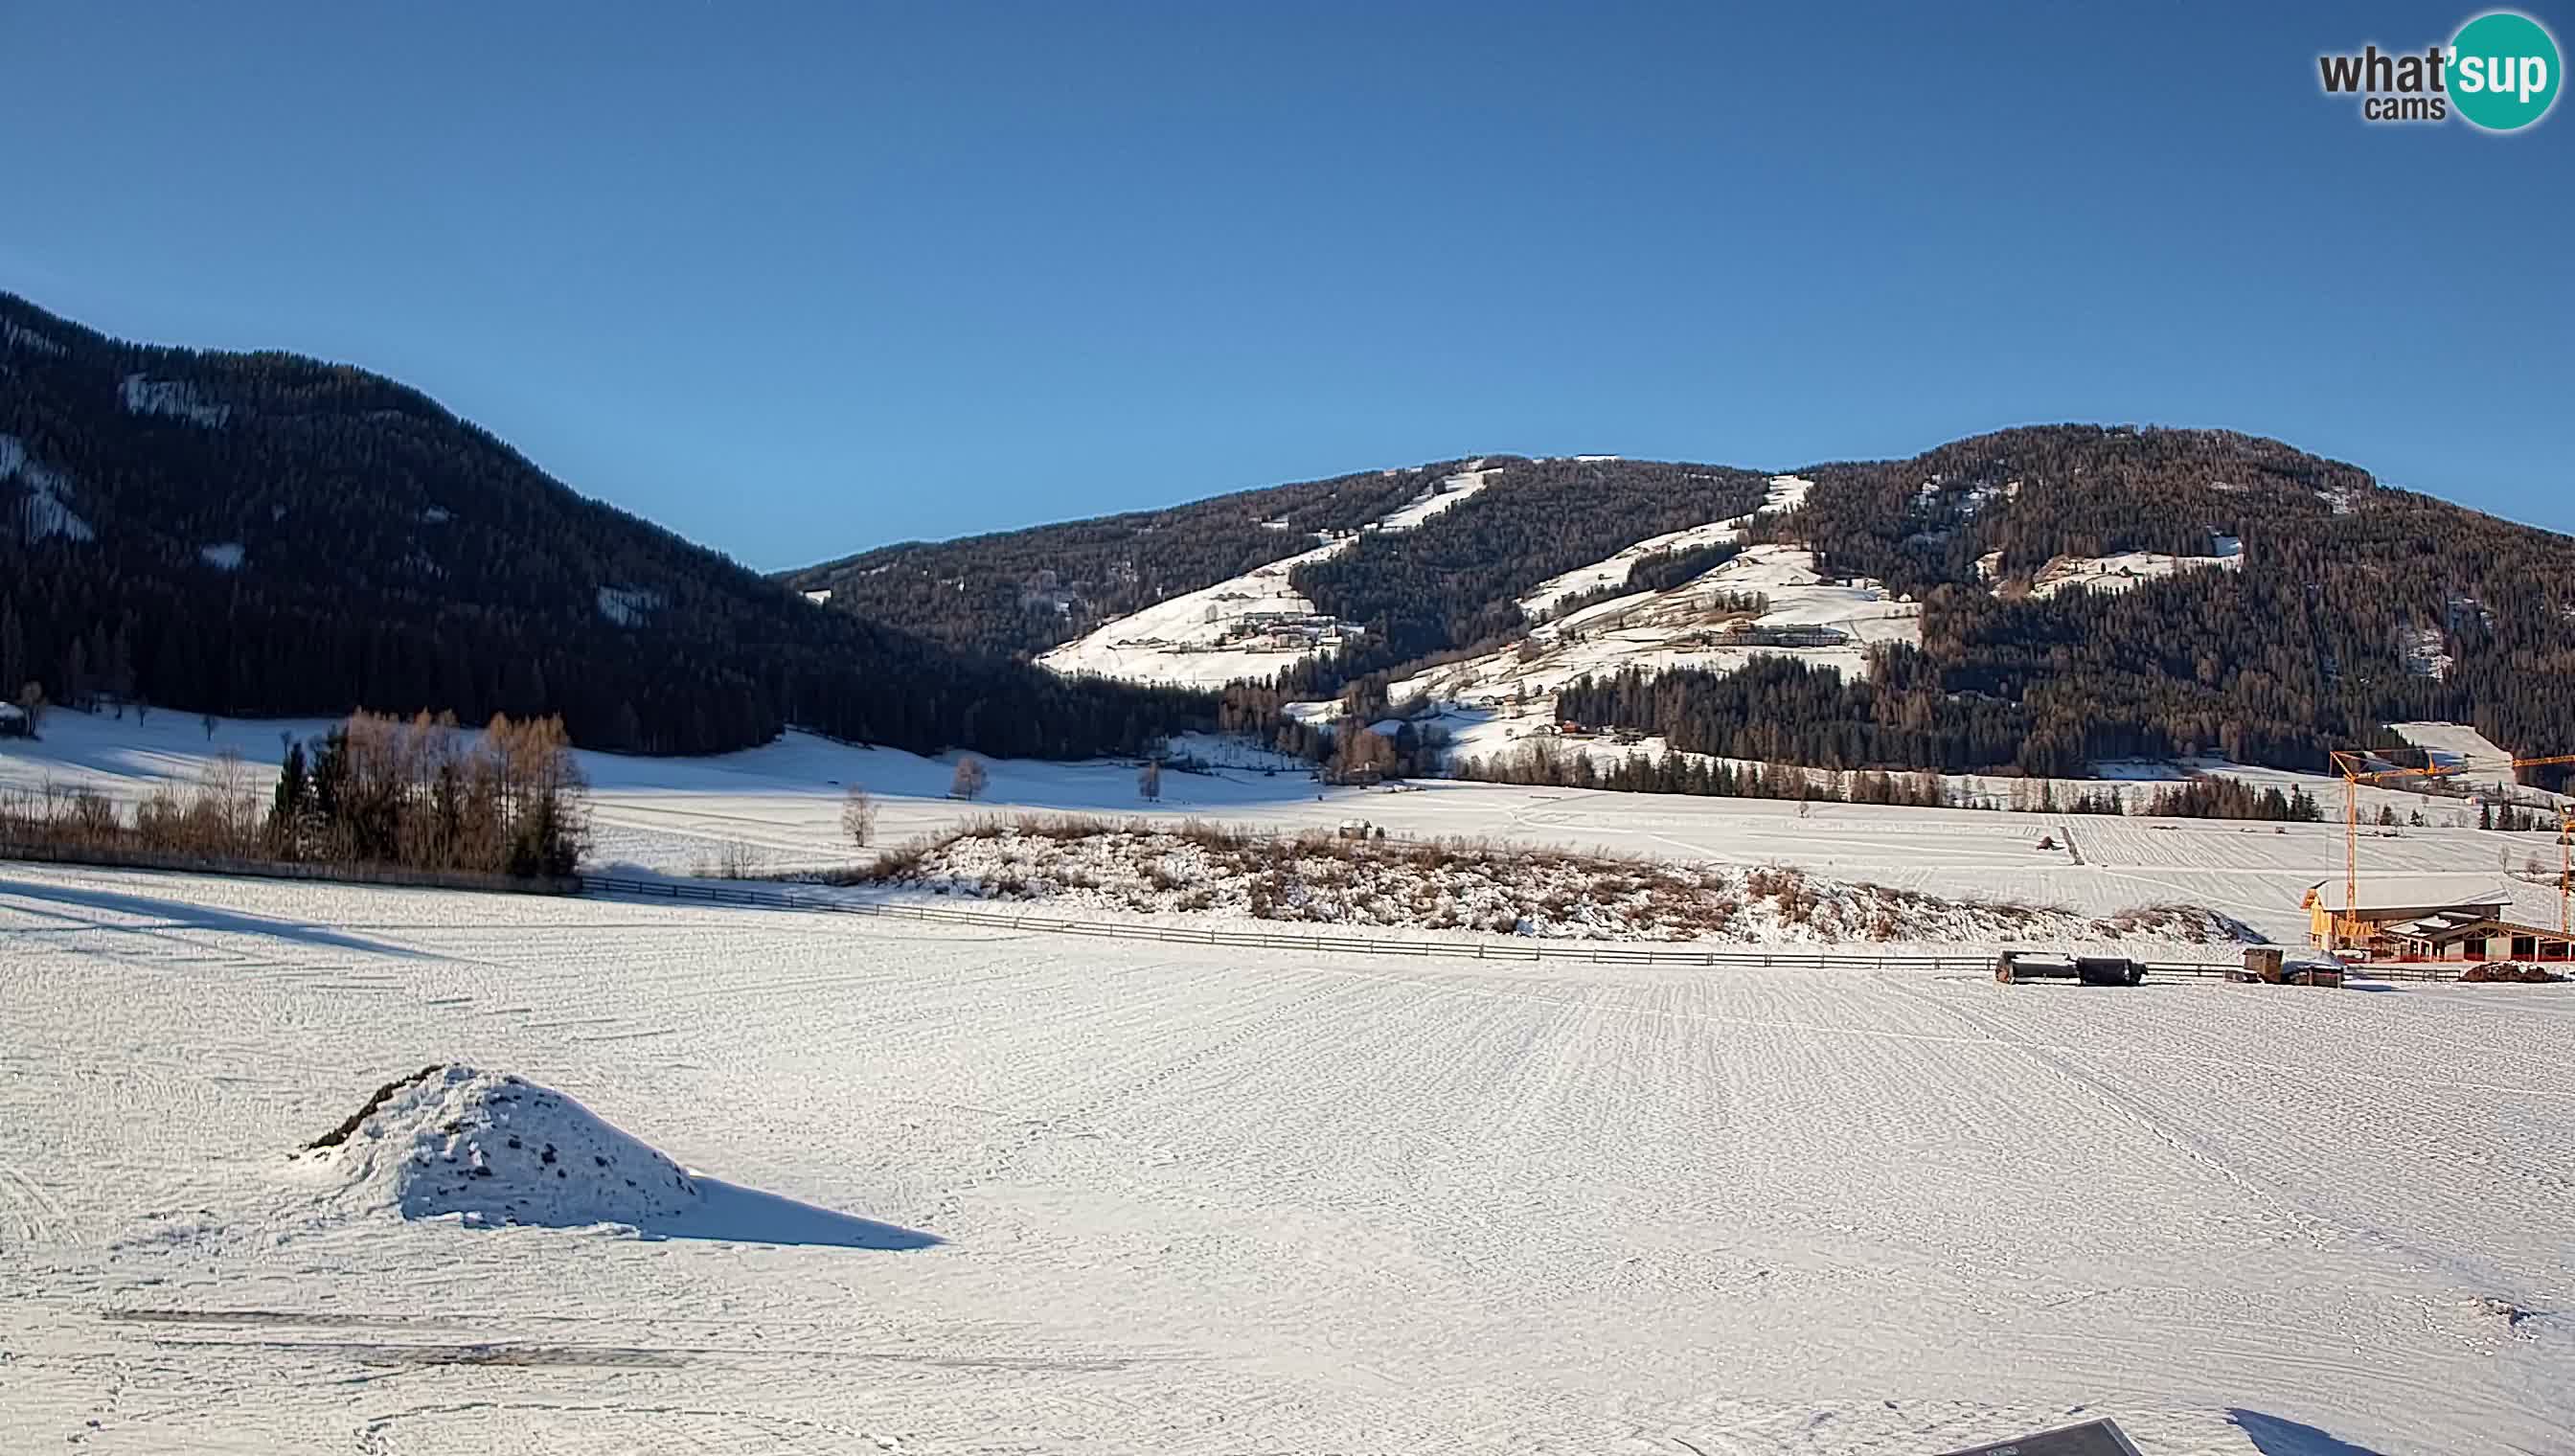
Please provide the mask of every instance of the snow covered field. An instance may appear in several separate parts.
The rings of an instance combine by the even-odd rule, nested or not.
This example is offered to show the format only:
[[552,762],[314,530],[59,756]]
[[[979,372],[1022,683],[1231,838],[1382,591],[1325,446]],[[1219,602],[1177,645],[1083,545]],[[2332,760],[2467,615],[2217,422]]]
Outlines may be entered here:
[[[2293,944],[2307,931],[2300,892],[2343,869],[2340,824],[2271,824],[1699,798],[1430,780],[1402,789],[1319,788],[1302,772],[1237,767],[1210,774],[1166,773],[1159,805],[1139,801],[1133,764],[991,760],[992,789],[979,804],[947,798],[955,760],[854,746],[796,732],[764,747],[696,759],[580,754],[594,787],[594,863],[685,874],[718,868],[730,853],[752,868],[779,872],[847,865],[854,856],[838,825],[845,785],[863,783],[882,805],[879,842],[893,844],[983,818],[1035,810],[1194,818],[1280,830],[1328,829],[1359,816],[1398,835],[1464,837],[1750,866],[1773,863],[1960,899],[1987,898],[2104,916],[2149,903],[2203,904]],[[192,783],[215,753],[230,747],[253,766],[262,791],[282,753],[281,733],[316,734],[324,723],[222,722],[209,739],[194,717],[158,712],[145,724],[56,712],[41,741],[0,740],[0,789],[58,782],[136,802],[161,783]],[[2454,872],[2496,881],[2536,860],[2554,870],[2554,836],[2477,832],[2473,810],[2396,791],[2364,789],[2363,810],[2428,808],[2438,827],[2364,830],[2363,876]],[[2258,787],[2304,788],[2333,809],[2339,781],[2266,769],[2227,768]],[[2556,890],[2513,877],[2514,913],[2539,925],[2557,923]],[[1211,739],[1185,745],[1250,761],[1260,756]],[[2170,778],[2176,769],[2128,764],[2122,771]],[[1982,781],[2000,802],[2005,780]],[[2132,793],[2156,780],[2128,778]]]
[[2130,591],[2142,583],[2196,570],[2242,570],[2242,543],[2234,537],[2212,537],[2212,550],[2209,556],[2185,557],[2139,552],[2096,558],[2058,558],[2048,563],[2035,576],[2028,590],[2031,596],[2045,598],[2076,589],[2114,594]]
[[[2575,1237],[2565,1064],[2575,993],[2553,987],[2444,987],[2370,993],[2151,982],[2130,992],[1998,986],[1980,977],[1397,962],[1297,953],[1080,942],[782,913],[8,866],[0,882],[0,1447],[12,1451],[1264,1452],[1924,1453],[2106,1413],[2156,1456],[2563,1452],[2575,1445]],[[508,1127],[462,1126],[511,1177],[551,1166],[490,1144],[503,1131],[649,1163],[638,1142],[738,1195],[721,1224],[482,1227],[404,1213],[343,1157],[291,1157],[393,1078],[446,1059],[521,1076],[586,1108],[577,1145],[530,1105]],[[508,1087],[488,1079],[389,1107],[388,1136],[428,1140]]]

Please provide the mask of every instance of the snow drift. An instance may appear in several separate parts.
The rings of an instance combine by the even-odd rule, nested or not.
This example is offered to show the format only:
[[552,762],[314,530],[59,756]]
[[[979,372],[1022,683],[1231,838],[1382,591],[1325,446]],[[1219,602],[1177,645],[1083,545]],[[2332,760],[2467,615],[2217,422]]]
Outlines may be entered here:
[[409,1219],[454,1218],[467,1225],[569,1227],[624,1225],[654,1236],[887,1248],[917,1247],[938,1241],[931,1236],[705,1178],[602,1119],[568,1095],[517,1076],[453,1063],[432,1065],[380,1088],[352,1117],[299,1152],[298,1158],[343,1180],[335,1195],[364,1213],[390,1209]]

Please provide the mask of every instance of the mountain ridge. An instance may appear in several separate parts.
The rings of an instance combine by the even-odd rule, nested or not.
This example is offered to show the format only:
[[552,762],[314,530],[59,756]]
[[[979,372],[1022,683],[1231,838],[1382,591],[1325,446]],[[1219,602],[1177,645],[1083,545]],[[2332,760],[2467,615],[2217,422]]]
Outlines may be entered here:
[[[1140,751],[1170,731],[1217,723],[1321,751],[1335,717],[1371,722],[1571,694],[1605,725],[1738,755],[1746,744],[1808,765],[2078,773],[2098,759],[2219,752],[2243,761],[2314,768],[2331,746],[2385,742],[2390,721],[2455,720],[2526,752],[2575,750],[2575,538],[2378,484],[2365,470],[2243,432],[2083,425],[2025,426],[1964,438],[1900,460],[1827,462],[1780,477],[1723,465],[1597,457],[1476,457],[1258,488],[1163,508],[931,543],[900,543],[769,576],[569,487],[421,391],[367,371],[277,351],[232,354],[123,343],[0,293],[0,678],[48,680],[61,698],[137,698],[216,713],[312,715],[356,707],[562,714],[588,746],[699,752],[763,741],[791,722],[859,740],[1042,756]],[[1764,659],[1832,668],[1836,683],[1763,671],[1731,686],[1714,681]],[[1189,600],[1194,621],[1138,615]]]
[[[2100,758],[2210,754],[2315,769],[2333,745],[2394,745],[2385,723],[2423,719],[2467,721],[2528,752],[2569,751],[2575,638],[2575,538],[2379,483],[2364,470],[2243,431],[2058,424],[1987,432],[1899,460],[1822,463],[1774,479],[1724,466],[1622,460],[1491,457],[1384,475],[1408,488],[1467,464],[1496,480],[1416,531],[1353,519],[1396,493],[1350,494],[1351,477],[1211,498],[1182,508],[898,548],[788,575],[809,588],[854,564],[937,577],[925,619],[881,595],[868,605],[904,625],[1078,666],[1104,661],[1063,645],[1116,638],[1137,613],[1083,598],[1084,579],[1057,569],[1056,542],[1078,539],[1083,570],[1161,553],[1166,602],[1187,592],[1273,598],[1294,610],[1249,613],[1247,635],[1304,613],[1333,651],[1308,653],[1228,692],[1233,722],[1285,733],[1297,702],[1344,697],[1346,713],[1374,722],[1433,666],[1549,653],[1546,619],[1582,613],[1572,636],[1603,629],[1599,609],[1638,583],[1717,583],[1735,553],[1760,547],[1807,553],[1807,564],[1710,597],[1683,626],[1743,651],[1718,664],[1800,654],[1779,641],[1834,631],[1810,599],[1794,634],[1768,629],[1743,599],[1775,581],[1920,603],[1920,642],[1872,645],[1864,660],[1833,665],[1877,684],[1824,705],[1807,683],[1778,684],[1778,707],[1806,717],[1786,732],[1762,709],[1683,679],[1582,700],[1613,726],[1700,742],[1743,742],[1748,728],[1775,753],[1824,767],[1977,768],[2078,775]],[[1273,533],[1252,570],[1290,563],[1274,587],[1223,574],[1242,562],[1172,551],[1199,521],[1239,530],[1281,493],[1327,488],[1335,512],[1323,534]],[[1108,657],[1188,680],[1188,642],[1161,641]],[[1888,717],[1955,728],[1915,738],[1857,730]],[[1756,512],[1756,486],[1800,481],[1793,507]],[[1695,555],[1635,550],[1668,535]],[[1911,744],[1881,758],[1860,742]]]
[[933,644],[899,628],[821,611],[723,555],[563,484],[496,437],[415,389],[371,372],[279,351],[201,351],[125,343],[0,292],[0,690],[38,680],[58,702],[124,697],[223,715],[312,716],[355,709],[561,715],[586,747],[694,753],[762,743],[793,722],[845,737],[931,751],[950,746],[1056,758],[1140,748],[1156,734],[1204,721],[1203,699],[1118,685],[1068,683],[1022,664]]

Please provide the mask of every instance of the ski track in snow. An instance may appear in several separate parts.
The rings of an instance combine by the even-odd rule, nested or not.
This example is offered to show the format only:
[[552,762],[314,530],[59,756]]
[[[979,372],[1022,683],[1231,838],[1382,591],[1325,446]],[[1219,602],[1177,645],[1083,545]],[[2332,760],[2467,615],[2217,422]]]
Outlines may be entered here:
[[[1483,964],[1093,942],[761,911],[160,875],[0,865],[0,1447],[92,1449],[1114,1451],[1922,1452],[2109,1413],[2157,1456],[2261,1452],[2229,1408],[2383,1451],[2566,1450],[2575,1289],[2563,1059],[2575,992],[2542,986],[2319,993],[2205,983],[2094,992],[1933,975]],[[347,1116],[378,1083],[449,1056],[543,1080],[700,1175],[939,1236],[905,1252],[407,1219],[336,1196],[291,1151]],[[2491,1297],[2541,1313],[2513,1328],[2477,1304]]]

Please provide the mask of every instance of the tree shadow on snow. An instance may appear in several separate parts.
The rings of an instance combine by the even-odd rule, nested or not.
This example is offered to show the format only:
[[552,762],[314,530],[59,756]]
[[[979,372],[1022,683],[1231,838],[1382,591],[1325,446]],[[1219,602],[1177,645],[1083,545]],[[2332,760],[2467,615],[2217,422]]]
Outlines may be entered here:
[[406,958],[423,958],[423,952],[408,947],[339,933],[317,925],[214,908],[174,899],[0,879],[0,896],[75,905],[87,909],[150,918],[156,923],[133,925],[52,913],[47,917],[68,920],[89,928],[135,932],[178,929],[194,929],[265,935],[303,943]]
[[2262,1456],[2383,1456],[2380,1452],[2341,1440],[2318,1428],[2283,1418],[2243,1409],[2229,1409],[2229,1418],[2246,1433]]

